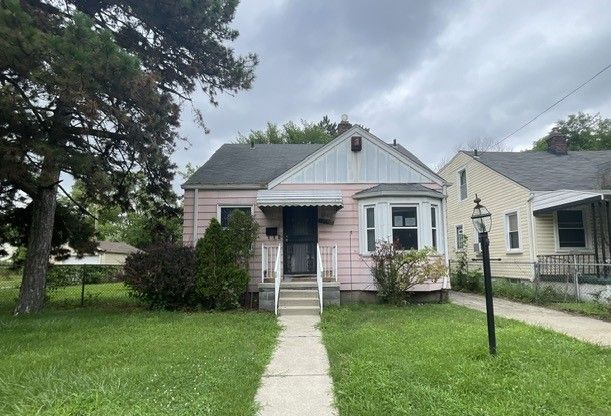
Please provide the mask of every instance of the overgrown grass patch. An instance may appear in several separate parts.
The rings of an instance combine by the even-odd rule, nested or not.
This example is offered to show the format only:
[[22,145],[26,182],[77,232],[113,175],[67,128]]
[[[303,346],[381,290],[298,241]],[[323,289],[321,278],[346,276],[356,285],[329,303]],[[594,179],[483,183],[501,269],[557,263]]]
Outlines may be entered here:
[[611,304],[603,304],[592,302],[565,302],[561,303],[557,303],[548,305],[549,307],[568,312],[588,316],[600,318],[607,321],[611,321]]
[[209,313],[151,312],[142,310],[112,311],[92,308],[81,309],[51,309],[38,315],[15,317],[5,314],[0,317],[0,414],[15,415],[255,415],[254,396],[262,374],[272,352],[279,329],[273,315],[253,312]]
[[611,350],[580,342],[565,336],[505,319],[497,319],[498,357],[488,356],[485,314],[455,305],[445,304],[396,307],[375,305],[328,308],[323,315],[322,330],[330,361],[336,399],[341,415],[585,415],[609,415],[611,410]]

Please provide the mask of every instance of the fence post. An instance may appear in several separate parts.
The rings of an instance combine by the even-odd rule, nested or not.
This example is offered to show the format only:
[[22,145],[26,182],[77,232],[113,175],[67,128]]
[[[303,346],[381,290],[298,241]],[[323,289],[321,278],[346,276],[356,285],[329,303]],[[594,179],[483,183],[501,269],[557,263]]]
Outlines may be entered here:
[[85,284],[85,274],[83,269],[82,266],[80,270],[81,278],[81,294],[80,305],[81,307],[84,306],[84,302]]
[[533,276],[534,282],[535,298],[535,302],[538,303],[539,302],[540,276],[540,264],[538,261],[533,263],[534,269],[534,278]]

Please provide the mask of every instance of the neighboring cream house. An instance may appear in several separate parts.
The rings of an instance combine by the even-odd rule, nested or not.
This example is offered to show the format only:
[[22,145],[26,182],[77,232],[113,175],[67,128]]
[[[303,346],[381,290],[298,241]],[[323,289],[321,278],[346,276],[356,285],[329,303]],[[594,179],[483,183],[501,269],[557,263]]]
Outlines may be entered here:
[[[538,262],[543,266],[541,273],[553,274],[566,269],[565,264],[575,262],[585,264],[610,262],[611,258],[609,239],[611,232],[611,151],[568,151],[568,143],[564,137],[555,135],[548,138],[548,152],[474,152],[460,151],[438,172],[450,185],[448,189],[447,212],[449,255],[454,259],[459,251],[466,251],[470,259],[478,257],[477,235],[470,219],[474,205],[473,201],[476,193],[492,214],[492,227],[489,235],[491,256],[494,260],[492,269],[502,270],[503,277],[520,278],[532,278],[534,269],[526,264]],[[609,267],[583,266],[582,273],[592,275],[609,274]],[[466,244],[461,243],[461,234],[467,237]],[[500,267],[511,263],[511,267]]]
[[61,264],[65,265],[72,264],[97,265],[123,265],[128,255],[140,251],[140,250],[124,242],[102,241],[98,241],[98,246],[95,253],[79,256],[70,248],[71,255],[67,258],[60,261],[54,261],[55,264]]

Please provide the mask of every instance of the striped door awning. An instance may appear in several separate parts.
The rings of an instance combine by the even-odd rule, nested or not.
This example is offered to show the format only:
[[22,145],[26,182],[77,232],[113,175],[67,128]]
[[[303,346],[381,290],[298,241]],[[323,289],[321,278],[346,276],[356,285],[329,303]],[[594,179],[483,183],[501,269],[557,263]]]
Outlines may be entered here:
[[330,206],[343,207],[342,194],[340,190],[261,190],[257,192],[257,205],[261,207],[278,206]]

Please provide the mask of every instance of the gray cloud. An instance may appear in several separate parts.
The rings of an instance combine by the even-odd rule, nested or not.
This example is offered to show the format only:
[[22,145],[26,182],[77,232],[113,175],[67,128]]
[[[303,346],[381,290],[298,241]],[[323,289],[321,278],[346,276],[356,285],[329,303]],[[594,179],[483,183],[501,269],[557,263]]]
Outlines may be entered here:
[[[395,138],[432,166],[459,145],[474,137],[500,137],[513,130],[611,61],[611,8],[605,2],[458,2],[334,1],[330,2],[296,1],[261,2],[252,0],[240,4],[234,25],[242,34],[235,45],[238,52],[257,52],[261,59],[253,89],[234,96],[222,96],[219,108],[211,108],[204,96],[196,96],[195,105],[203,110],[211,133],[206,135],[192,122],[189,110],[185,108],[181,132],[193,145],[176,153],[175,160],[181,167],[188,161],[200,165],[224,142],[232,141],[241,132],[263,128],[267,121],[279,122],[302,119],[317,121],[326,113],[338,120],[341,113],[349,113],[351,121],[369,126],[374,134],[389,140]],[[554,121],[579,110],[598,112],[611,116],[611,75],[610,71],[507,141],[514,148],[523,148],[542,135]]]

